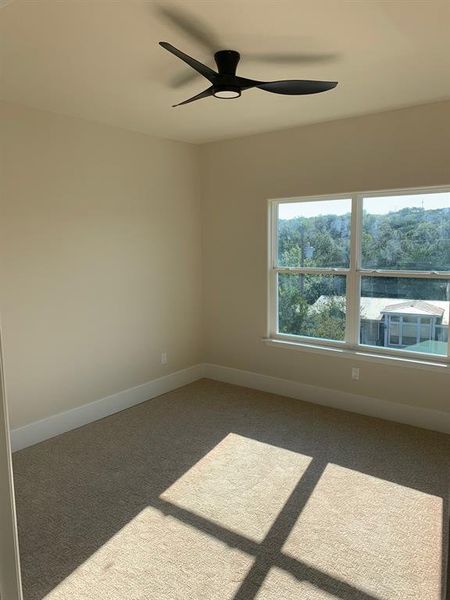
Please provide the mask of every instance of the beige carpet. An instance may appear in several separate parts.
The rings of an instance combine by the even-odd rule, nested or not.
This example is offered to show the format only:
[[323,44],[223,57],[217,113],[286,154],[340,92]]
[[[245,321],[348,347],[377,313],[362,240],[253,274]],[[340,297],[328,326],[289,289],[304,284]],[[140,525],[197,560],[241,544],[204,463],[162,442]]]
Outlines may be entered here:
[[156,399],[15,454],[14,462],[25,600],[338,600],[442,600],[447,537],[450,445],[449,436],[329,409],[243,388],[203,380]]

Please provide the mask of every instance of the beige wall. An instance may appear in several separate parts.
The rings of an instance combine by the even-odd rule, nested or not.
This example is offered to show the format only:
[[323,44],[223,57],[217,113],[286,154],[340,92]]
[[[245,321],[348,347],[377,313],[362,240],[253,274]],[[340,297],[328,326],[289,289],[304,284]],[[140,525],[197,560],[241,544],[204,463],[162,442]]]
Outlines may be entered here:
[[[92,401],[193,364],[201,360],[385,399],[449,411],[448,394],[450,379],[447,375],[268,347],[259,340],[266,334],[267,199],[358,190],[450,184],[450,103],[442,103],[215,143],[200,147],[157,139],[136,133],[2,103],[0,107],[0,132],[3,172],[0,184],[0,307],[4,330],[6,379],[13,428]],[[350,380],[352,365],[360,366],[360,382]],[[160,351],[168,351],[169,365],[160,365]],[[203,184],[203,211],[200,215],[199,186]],[[202,296],[202,253],[205,289]]]
[[[0,190],[0,309],[3,324],[6,380],[12,428],[83,404],[199,362],[200,358],[201,278],[198,149],[193,145],[156,139],[136,133],[2,103],[0,107],[0,133],[3,173]],[[160,365],[160,352],[168,352],[168,366]]]
[[[266,333],[267,289],[267,199],[342,192],[450,184],[450,101],[425,106],[320,124],[239,139],[214,143],[202,147],[203,185],[203,242],[205,333],[205,360],[210,362],[317,385],[414,405],[450,411],[450,375],[439,373],[363,362],[265,346],[260,340]],[[360,382],[351,381],[351,368],[360,366]]]

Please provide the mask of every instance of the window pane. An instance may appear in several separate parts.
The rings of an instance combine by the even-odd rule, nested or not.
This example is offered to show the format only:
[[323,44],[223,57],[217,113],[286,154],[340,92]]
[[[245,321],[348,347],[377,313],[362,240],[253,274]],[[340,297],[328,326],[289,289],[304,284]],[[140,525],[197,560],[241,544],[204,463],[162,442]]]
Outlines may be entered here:
[[343,341],[345,336],[346,294],[346,276],[330,276],[302,275],[279,273],[278,281],[279,333]]
[[363,201],[362,264],[363,268],[369,268],[399,270],[433,270],[450,271],[450,192],[442,193],[403,195],[366,198]]
[[340,267],[345,268],[349,266],[350,233],[351,229],[351,199],[323,201],[279,203],[278,208],[278,262],[279,266],[302,267]]
[[450,282],[445,280],[430,279],[384,277],[362,277],[360,314],[361,318],[360,333],[360,343],[366,345],[402,349],[407,351],[439,355],[447,355],[448,335]]

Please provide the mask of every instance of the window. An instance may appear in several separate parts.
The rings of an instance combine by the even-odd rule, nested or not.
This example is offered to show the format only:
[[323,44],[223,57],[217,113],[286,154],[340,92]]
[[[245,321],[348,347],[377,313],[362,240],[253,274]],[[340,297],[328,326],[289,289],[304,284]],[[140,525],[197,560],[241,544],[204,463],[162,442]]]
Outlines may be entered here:
[[449,362],[450,238],[450,190],[426,190],[357,194],[344,196],[271,201],[271,229],[269,337],[290,341],[347,348],[374,353],[426,358]]

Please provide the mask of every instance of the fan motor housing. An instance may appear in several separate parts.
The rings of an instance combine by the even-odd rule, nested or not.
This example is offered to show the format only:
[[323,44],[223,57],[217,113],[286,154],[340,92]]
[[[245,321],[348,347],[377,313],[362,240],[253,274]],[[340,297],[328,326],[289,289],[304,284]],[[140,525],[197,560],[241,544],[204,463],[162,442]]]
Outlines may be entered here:
[[214,56],[218,69],[219,74],[228,75],[235,75],[236,71],[240,58],[240,53],[234,50],[221,50],[216,52]]

